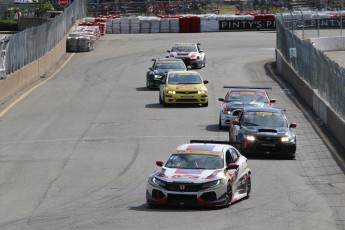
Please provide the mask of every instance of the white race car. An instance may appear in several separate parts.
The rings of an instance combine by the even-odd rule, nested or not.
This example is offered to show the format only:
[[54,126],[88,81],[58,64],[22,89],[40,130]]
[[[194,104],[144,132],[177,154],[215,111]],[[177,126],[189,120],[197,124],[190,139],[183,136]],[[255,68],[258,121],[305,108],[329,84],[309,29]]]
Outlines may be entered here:
[[206,55],[204,51],[200,49],[200,43],[175,43],[172,48],[171,50],[167,50],[168,54],[169,52],[169,57],[173,57],[176,58],[181,59],[185,62],[186,66],[190,66],[192,68],[199,68],[205,67],[206,63]]
[[248,198],[251,190],[251,172],[248,166],[247,158],[239,153],[238,150],[224,141],[204,141],[192,140],[190,144],[183,144],[176,148],[165,164],[161,161],[156,161],[157,166],[162,168],[149,176],[147,185],[146,198],[148,205],[166,205],[189,206],[229,206],[231,203],[243,198]]

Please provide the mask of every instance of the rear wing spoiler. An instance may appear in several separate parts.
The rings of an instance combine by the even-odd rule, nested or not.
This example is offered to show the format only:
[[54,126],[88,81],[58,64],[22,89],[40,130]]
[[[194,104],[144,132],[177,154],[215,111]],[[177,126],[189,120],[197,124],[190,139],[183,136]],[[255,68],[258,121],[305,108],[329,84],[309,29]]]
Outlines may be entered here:
[[209,144],[207,143],[216,144],[220,144],[233,145],[237,146],[235,145],[241,144],[241,142],[237,142],[225,141],[207,140],[190,140],[190,143],[198,143]]

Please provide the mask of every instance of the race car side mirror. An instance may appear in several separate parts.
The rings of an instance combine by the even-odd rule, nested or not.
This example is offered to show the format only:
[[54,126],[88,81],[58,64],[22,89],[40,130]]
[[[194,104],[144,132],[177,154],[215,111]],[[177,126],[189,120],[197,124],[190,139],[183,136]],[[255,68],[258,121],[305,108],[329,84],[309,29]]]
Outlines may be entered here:
[[275,103],[276,101],[276,99],[270,99],[270,103]]
[[170,50],[167,50],[168,53],[170,53]]
[[297,126],[297,124],[295,123],[291,123],[289,126],[289,128],[296,128]]
[[229,164],[228,164],[227,168],[228,170],[235,169],[237,170],[239,167],[239,165],[235,163],[231,163]]
[[235,120],[232,121],[232,124],[235,125],[240,125],[240,122],[239,121],[235,119]]
[[218,100],[222,102],[224,101],[224,98],[219,98]]
[[204,84],[208,84],[210,82],[208,80],[204,80],[203,82]]
[[157,162],[156,160],[156,165],[160,167],[164,166],[163,165],[163,161],[158,160]]
[[153,68],[151,67],[148,69],[151,71],[153,71]]

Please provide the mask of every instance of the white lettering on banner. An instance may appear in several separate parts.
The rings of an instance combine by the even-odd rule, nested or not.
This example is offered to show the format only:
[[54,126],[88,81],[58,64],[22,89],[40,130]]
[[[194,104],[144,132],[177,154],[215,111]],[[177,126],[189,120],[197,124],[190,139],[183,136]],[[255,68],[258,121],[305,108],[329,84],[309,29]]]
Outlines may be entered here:
[[275,29],[275,20],[235,20],[227,21],[219,21],[219,30],[233,30],[252,29]]

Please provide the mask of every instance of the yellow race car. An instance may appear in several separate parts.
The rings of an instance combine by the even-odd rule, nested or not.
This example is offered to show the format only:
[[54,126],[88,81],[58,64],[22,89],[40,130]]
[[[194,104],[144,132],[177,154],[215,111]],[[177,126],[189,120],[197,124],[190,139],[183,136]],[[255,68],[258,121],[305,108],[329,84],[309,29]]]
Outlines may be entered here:
[[199,73],[195,71],[170,71],[166,76],[161,82],[160,87],[159,98],[159,102],[165,106],[173,104],[199,104],[204,107],[208,107],[208,90],[205,85],[209,82],[203,79]]

